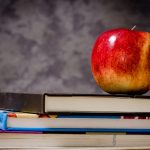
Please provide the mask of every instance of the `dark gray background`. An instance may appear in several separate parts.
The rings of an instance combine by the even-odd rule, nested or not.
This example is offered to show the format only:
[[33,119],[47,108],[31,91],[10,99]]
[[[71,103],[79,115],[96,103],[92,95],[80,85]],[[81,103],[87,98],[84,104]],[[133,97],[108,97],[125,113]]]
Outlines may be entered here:
[[0,0],[0,91],[11,92],[17,92],[42,93],[46,92],[53,93],[101,93],[102,91],[96,84],[92,76],[90,68],[90,57],[93,44],[97,36],[102,32],[111,28],[125,27],[130,28],[137,24],[137,29],[141,30],[150,31],[150,0]]

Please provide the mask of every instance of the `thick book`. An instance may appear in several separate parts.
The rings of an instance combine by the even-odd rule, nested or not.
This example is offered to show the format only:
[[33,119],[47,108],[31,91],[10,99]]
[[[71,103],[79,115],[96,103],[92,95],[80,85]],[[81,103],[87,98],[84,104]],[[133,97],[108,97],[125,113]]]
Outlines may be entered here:
[[63,149],[67,149],[64,147],[82,147],[83,150],[83,147],[93,147],[104,147],[108,147],[108,149],[111,149],[111,147],[121,149],[127,147],[130,149],[134,147],[134,149],[141,149],[146,147],[150,147],[150,135],[135,135],[115,134],[34,134],[28,133],[30,134],[16,133],[2,133],[4,134],[0,134],[0,147],[3,148],[39,148],[37,149],[44,148],[50,148],[54,149],[54,147],[63,147]]
[[60,113],[62,112],[71,113],[69,112],[76,113],[121,113],[149,113],[150,111],[150,96],[141,96],[113,95],[104,95],[72,94],[38,94],[16,93],[0,93],[0,109],[6,110],[23,112],[36,113],[43,113],[56,112]]
[[44,113],[57,112],[59,113],[64,112],[69,113],[67,112],[80,113],[150,113],[150,96],[141,96],[113,95],[101,95],[73,94],[35,94],[13,93],[0,93],[0,109],[6,110],[23,112],[36,113]]
[[0,134],[0,148],[37,148],[39,149],[43,147],[53,147],[54,150],[54,147],[95,147],[108,146],[113,146],[113,135],[107,135],[105,134],[101,135],[97,135],[79,134],[34,134],[10,133],[2,133],[4,134]]
[[60,132],[123,132],[132,133],[136,132],[141,133],[150,133],[150,116],[144,115],[137,116],[133,115],[102,115],[93,115],[87,114],[89,115],[83,114],[78,115],[72,114],[63,114],[57,115],[43,114],[45,115],[34,114],[14,112],[0,111],[0,129],[7,131],[43,131]]

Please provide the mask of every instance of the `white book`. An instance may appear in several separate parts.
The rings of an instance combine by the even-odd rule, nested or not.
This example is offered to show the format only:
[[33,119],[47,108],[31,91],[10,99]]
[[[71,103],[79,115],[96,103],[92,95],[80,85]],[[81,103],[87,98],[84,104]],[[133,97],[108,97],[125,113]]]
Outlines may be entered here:
[[0,148],[17,148],[22,147],[26,148],[33,147],[31,148],[50,147],[89,147],[93,147],[98,146],[96,147],[105,146],[113,146],[113,135],[95,135],[77,134],[30,134],[12,133],[1,133],[0,136]]
[[1,133],[0,136],[0,148],[35,148],[50,147],[77,147],[101,147],[105,148],[106,147],[118,149],[126,148],[127,147],[131,149],[134,148],[138,149],[143,148],[144,149],[150,148],[150,135],[136,135],[116,134],[68,134],[35,134],[27,133],[29,134],[17,133]]
[[65,95],[63,96],[45,94],[45,112],[68,112],[93,113],[142,113],[140,112],[145,113],[150,112],[150,97],[148,96],[123,96],[101,95]]

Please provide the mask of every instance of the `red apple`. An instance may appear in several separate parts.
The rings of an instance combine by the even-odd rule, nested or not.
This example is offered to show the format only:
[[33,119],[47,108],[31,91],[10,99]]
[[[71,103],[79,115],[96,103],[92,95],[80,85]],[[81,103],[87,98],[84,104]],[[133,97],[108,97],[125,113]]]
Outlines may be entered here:
[[94,78],[99,86],[105,91],[109,93],[118,94],[142,94],[148,91],[150,86],[150,34],[149,32],[145,32],[132,30],[122,28],[120,29],[115,29],[107,31],[101,34],[97,39],[94,46],[92,51],[91,62],[91,67]]

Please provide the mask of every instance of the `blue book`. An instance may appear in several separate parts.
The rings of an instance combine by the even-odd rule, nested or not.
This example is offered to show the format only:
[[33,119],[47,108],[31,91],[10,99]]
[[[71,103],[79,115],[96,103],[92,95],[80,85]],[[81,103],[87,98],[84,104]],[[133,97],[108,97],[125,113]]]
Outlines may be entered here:
[[43,115],[36,114],[22,113],[18,112],[0,111],[0,129],[4,130],[5,131],[37,131],[64,132],[127,132],[132,133],[136,132],[140,133],[145,133],[149,132],[150,134],[150,117],[148,116],[142,116],[128,115],[124,116],[118,115],[113,115],[87,114],[71,114],[59,115],[41,114]]

